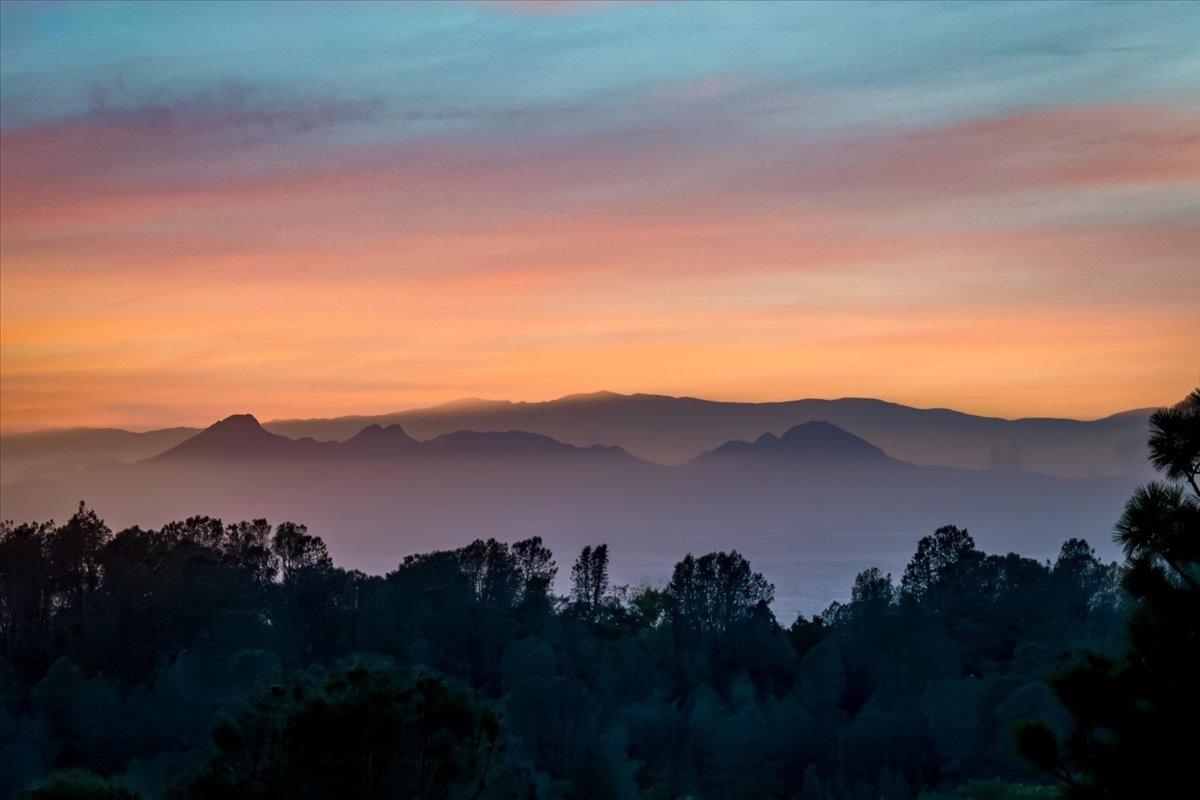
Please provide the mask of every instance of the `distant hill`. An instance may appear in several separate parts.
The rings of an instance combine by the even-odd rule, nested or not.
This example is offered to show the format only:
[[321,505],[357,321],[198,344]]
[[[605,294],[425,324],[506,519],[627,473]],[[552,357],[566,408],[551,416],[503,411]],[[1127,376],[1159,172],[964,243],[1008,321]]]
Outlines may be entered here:
[[795,426],[779,437],[769,433],[764,434],[752,442],[736,441],[726,443],[697,457],[694,462],[710,461],[725,459],[751,460],[758,459],[782,459],[792,461],[803,461],[822,466],[852,462],[884,462],[892,460],[882,449],[827,422],[815,421]]
[[[522,431],[577,446],[612,445],[646,460],[667,464],[682,464],[729,441],[752,441],[765,432],[777,436],[804,422],[826,421],[885,450],[892,457],[916,464],[1018,470],[1070,477],[1121,475],[1142,478],[1149,476],[1145,447],[1150,409],[1131,410],[1093,421],[1036,418],[1013,420],[976,416],[946,409],[918,409],[874,399],[802,400],[768,403],[737,403],[643,394],[627,395],[603,392],[532,403],[469,399],[427,408],[382,415],[265,422],[267,431],[295,439],[307,437],[320,441],[344,441],[360,435],[373,439],[372,425],[385,432],[397,424],[406,437],[426,440],[457,431],[495,432]],[[0,435],[0,482],[34,477],[61,478],[94,463],[138,461],[159,454],[198,433],[197,428],[178,428],[140,433],[109,429],[79,429]],[[396,445],[364,442],[357,446],[391,451]]]
[[354,436],[344,442],[343,449],[361,456],[392,456],[402,452],[411,452],[419,447],[419,443],[407,434],[400,425],[394,424],[384,427],[377,424],[373,424],[364,428]]
[[135,432],[111,428],[75,428],[1,435],[0,440],[0,484],[30,478],[62,478],[86,467],[109,462],[125,463],[141,460],[163,452],[197,433],[197,428],[179,427],[145,432]]
[[263,428],[255,417],[249,414],[239,414],[227,417],[155,457],[159,461],[199,460],[205,459],[247,460],[267,458],[286,458],[312,454],[325,450],[326,446],[310,438],[297,440],[269,432]]

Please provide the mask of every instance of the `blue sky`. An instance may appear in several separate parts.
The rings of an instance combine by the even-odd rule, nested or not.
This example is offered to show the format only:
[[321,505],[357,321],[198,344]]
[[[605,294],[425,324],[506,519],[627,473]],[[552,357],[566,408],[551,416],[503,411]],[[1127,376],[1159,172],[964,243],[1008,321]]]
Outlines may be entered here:
[[479,114],[458,124],[481,124],[489,111],[497,128],[509,124],[503,114],[537,112],[549,120],[568,115],[572,106],[610,103],[669,83],[736,74],[768,87],[845,96],[845,114],[860,124],[921,124],[934,120],[986,116],[1024,108],[1140,98],[1195,103],[1200,65],[1200,6],[1189,3],[688,3],[580,4],[580,9],[497,3],[326,4],[322,3],[4,3],[1,36],[5,125],[87,112],[93,86],[118,85],[133,98],[168,97],[235,80],[290,95],[333,95],[383,104],[388,116]]

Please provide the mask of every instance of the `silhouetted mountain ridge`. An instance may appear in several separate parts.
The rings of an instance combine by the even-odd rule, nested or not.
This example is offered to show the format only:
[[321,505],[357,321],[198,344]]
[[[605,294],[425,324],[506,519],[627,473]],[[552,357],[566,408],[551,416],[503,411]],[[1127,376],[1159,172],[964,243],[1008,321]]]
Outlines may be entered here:
[[392,424],[385,427],[378,424],[373,424],[364,428],[357,434],[341,444],[341,450],[360,455],[391,455],[401,452],[410,452],[416,450],[420,443],[408,435],[399,424]]
[[268,430],[294,436],[307,435],[324,440],[343,440],[370,423],[402,424],[413,437],[428,438],[458,430],[536,432],[573,445],[605,444],[619,446],[634,456],[663,464],[683,464],[730,441],[750,441],[767,431],[779,437],[798,424],[824,420],[885,450],[891,457],[919,465],[981,469],[994,465],[997,450],[1002,462],[1029,471],[1068,477],[1112,475],[1146,476],[1145,443],[1150,409],[1137,409],[1090,421],[1048,418],[1006,419],[974,415],[946,408],[916,408],[873,398],[809,399],[761,403],[729,402],[641,393],[628,395],[594,391],[541,402],[471,400],[383,415],[311,420],[279,420],[267,423]]
[[201,459],[254,459],[266,457],[284,457],[293,456],[304,450],[313,451],[322,445],[311,438],[294,439],[272,433],[263,428],[252,414],[235,414],[221,420],[156,457],[162,460]]
[[[472,398],[398,413],[304,420],[275,420],[261,425],[267,432],[295,438],[311,437],[325,443],[349,440],[375,424],[395,437],[394,424],[416,442],[463,430],[482,432],[520,431],[546,436],[568,446],[615,445],[633,456],[664,464],[683,464],[730,441],[752,441],[767,431],[778,437],[800,423],[824,420],[885,450],[891,457],[918,465],[975,469],[998,467],[1069,477],[1124,475],[1144,479],[1149,476],[1145,447],[1150,409],[1136,409],[1089,421],[1048,418],[1004,419],[972,415],[946,408],[919,409],[872,398],[812,399],[762,403],[727,402],[649,394],[622,395],[611,392],[591,392],[540,402],[512,402]],[[28,477],[61,478],[98,463],[129,462],[152,457],[201,432],[193,427],[139,433],[116,430],[81,429],[0,435],[0,479],[5,483]],[[388,444],[355,444],[363,455],[376,450],[385,456],[402,447],[399,437]]]
[[603,446],[579,447],[557,441],[551,437],[522,431],[456,431],[422,441],[410,437],[399,424],[385,426],[370,424],[344,442],[320,442],[310,437],[294,439],[269,432],[251,414],[237,414],[223,419],[150,460],[157,461],[203,460],[236,462],[261,459],[360,458],[423,456],[473,457],[568,456],[609,457],[637,460],[620,448]]
[[828,466],[848,462],[871,461],[881,463],[893,461],[882,449],[830,423],[823,421],[813,421],[794,426],[779,437],[767,432],[752,441],[731,441],[702,454],[694,461],[708,461],[731,458],[746,459],[767,458],[809,462]]

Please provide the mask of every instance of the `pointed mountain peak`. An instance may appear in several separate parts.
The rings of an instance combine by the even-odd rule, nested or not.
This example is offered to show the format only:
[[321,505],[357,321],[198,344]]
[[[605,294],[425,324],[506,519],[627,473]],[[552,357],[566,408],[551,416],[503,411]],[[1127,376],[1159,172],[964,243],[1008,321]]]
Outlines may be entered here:
[[701,455],[698,459],[721,457],[759,458],[764,457],[811,461],[815,464],[844,462],[848,460],[891,460],[883,450],[833,424],[822,421],[811,421],[794,426],[778,437],[768,432],[760,436],[754,442],[732,441]]
[[779,439],[779,443],[786,451],[812,453],[818,455],[834,455],[844,457],[884,458],[886,455],[883,450],[835,425],[825,421],[810,421],[790,428]]
[[236,414],[222,419],[162,454],[157,458],[218,458],[232,456],[243,458],[280,455],[288,448],[296,444],[293,440],[270,433],[250,414]]
[[381,425],[376,423],[366,426],[348,440],[348,442],[370,440],[386,437],[387,435],[386,431],[395,428],[399,429],[399,425],[390,426],[386,429]]
[[782,442],[808,442],[819,441],[832,442],[865,441],[860,438],[827,421],[810,421],[793,426],[778,439]]
[[254,415],[247,413],[231,415],[213,424],[204,430],[209,431],[222,430],[233,431],[266,431]]
[[373,424],[364,428],[358,433],[344,442],[343,446],[353,453],[383,454],[411,449],[419,443],[410,437],[399,424],[392,424],[385,427],[378,424]]

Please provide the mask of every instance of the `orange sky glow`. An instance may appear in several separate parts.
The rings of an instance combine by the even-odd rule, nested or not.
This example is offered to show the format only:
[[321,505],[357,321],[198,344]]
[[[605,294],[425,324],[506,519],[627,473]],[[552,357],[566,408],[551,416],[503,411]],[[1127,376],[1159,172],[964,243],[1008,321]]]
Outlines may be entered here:
[[[586,109],[558,119],[567,101],[535,108],[539,121],[411,122],[402,98],[378,97],[346,78],[347,101],[266,101],[162,94],[36,116],[19,106],[43,73],[9,62],[0,189],[0,427],[7,431],[74,425],[146,428],[202,423],[247,410],[263,419],[387,412],[470,396],[534,400],[599,389],[749,400],[860,396],[1002,416],[1097,416],[1178,400],[1200,380],[1200,108],[1195,95],[1165,89],[1050,103],[998,100],[983,113],[891,111],[894,90],[767,79],[742,62],[710,75],[656,76],[575,98]],[[486,25],[541,26],[617,25],[630,14],[677,22],[687,9],[606,7],[589,14],[520,15],[494,12],[485,5],[464,8]],[[65,66],[56,85],[70,85],[83,65]]]

